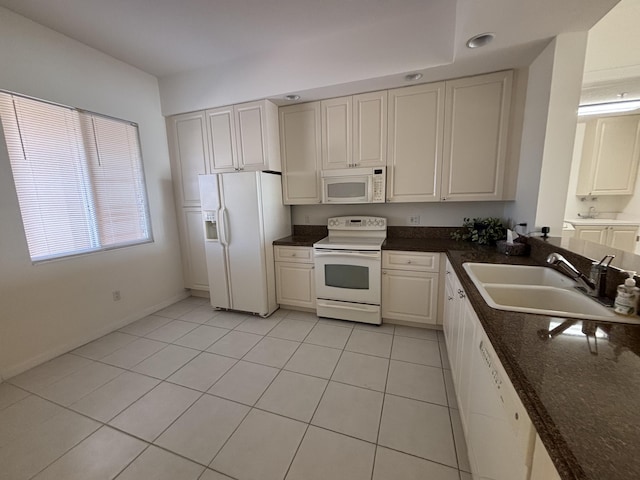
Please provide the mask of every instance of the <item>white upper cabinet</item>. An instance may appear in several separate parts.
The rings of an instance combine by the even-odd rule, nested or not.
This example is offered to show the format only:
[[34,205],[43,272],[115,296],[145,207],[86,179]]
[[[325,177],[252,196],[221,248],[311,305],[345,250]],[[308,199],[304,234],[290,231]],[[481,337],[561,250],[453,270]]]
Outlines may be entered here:
[[387,151],[387,107],[388,97],[387,90],[356,95],[352,96],[353,116],[353,132],[352,139],[353,147],[352,164],[356,167],[377,167],[386,165]]
[[387,202],[427,202],[440,200],[440,172],[442,155],[444,102],[445,82],[422,85],[392,90],[389,91],[388,128],[387,183]]
[[344,97],[320,101],[322,122],[321,126],[322,148],[322,169],[332,169],[347,168],[352,166],[352,97]]
[[577,191],[577,195],[633,195],[640,156],[640,115],[628,115],[592,119],[586,122],[585,135],[582,158],[580,166]]
[[382,91],[325,100],[321,101],[322,170],[358,167],[386,166],[387,118],[387,91]]
[[269,101],[263,100],[234,106],[236,128],[238,159],[238,170],[258,170],[281,171],[281,165],[278,126],[278,107]]
[[502,195],[505,167],[512,80],[514,74],[510,71],[459,79],[446,82],[441,199],[448,201],[478,201],[502,199]]
[[295,105],[280,108],[280,141],[282,153],[283,171],[283,200],[285,204],[316,204],[321,202],[320,172],[321,166],[321,114],[320,101]]
[[209,146],[211,154],[210,172],[223,172],[230,172],[236,170],[237,161],[236,148],[236,132],[234,118],[234,110],[232,106],[206,110],[207,125],[209,133]]
[[172,168],[174,179],[174,189],[178,206],[200,206],[198,175],[207,173],[209,161],[209,149],[207,141],[206,119],[204,112],[191,113],[173,116],[167,119],[168,140],[172,162]]
[[254,171],[263,170],[280,171],[281,167],[278,128],[277,108],[274,104],[265,100],[227,107],[223,107],[206,111],[210,150],[212,154],[210,169],[210,173],[218,173],[249,170]]
[[465,78],[332,99],[280,108],[282,156],[288,158],[283,167],[285,175],[285,198],[289,188],[288,204],[320,203],[320,192],[311,168],[317,154],[318,170],[387,166],[386,202],[482,201],[501,200],[514,193],[505,190],[507,164],[507,152],[513,72],[505,71]]

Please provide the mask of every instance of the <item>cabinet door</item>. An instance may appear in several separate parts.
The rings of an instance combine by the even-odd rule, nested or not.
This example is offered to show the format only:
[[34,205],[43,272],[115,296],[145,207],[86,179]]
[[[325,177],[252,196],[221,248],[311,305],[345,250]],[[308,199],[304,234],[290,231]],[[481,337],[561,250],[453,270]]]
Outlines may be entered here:
[[586,126],[583,157],[580,169],[577,195],[632,195],[634,191],[640,153],[640,115],[623,116],[599,118],[588,122]]
[[259,101],[234,106],[235,121],[237,141],[237,164],[239,170],[263,170],[268,169],[267,160],[267,144],[266,146],[267,133],[265,105],[263,101]]
[[635,251],[636,244],[637,226],[612,226],[608,228],[607,241],[607,245],[617,249],[631,252]]
[[344,97],[321,101],[322,135],[322,169],[334,169],[347,168],[352,166],[352,148],[351,144],[352,136],[352,101],[351,97]]
[[234,110],[232,106],[206,110],[207,125],[209,134],[209,145],[211,153],[211,162],[210,169],[211,173],[216,173],[231,172],[237,169],[236,140],[236,127],[234,119]]
[[314,266],[310,264],[293,263],[275,262],[277,303],[284,305],[288,305],[315,309],[316,305],[315,284]]
[[180,217],[180,235],[183,264],[185,287],[198,290],[209,291],[204,242],[203,219],[200,208],[183,208],[178,210]]
[[382,270],[382,290],[381,309],[383,318],[410,321],[433,325],[437,324],[437,311],[438,285],[439,275],[435,273],[393,270]]
[[608,231],[606,226],[578,226],[574,228],[576,229],[575,236],[578,238],[596,243],[602,244],[606,244]]
[[392,202],[424,202],[440,200],[440,169],[442,154],[444,98],[444,81],[439,83],[389,90],[387,177],[387,201]]
[[280,135],[283,166],[283,181],[284,203],[289,205],[304,204],[315,204],[320,203],[321,197],[320,182],[321,136],[320,101],[280,108]]
[[508,71],[460,79],[446,82],[445,122],[444,135],[442,178],[442,200],[472,201],[495,200],[502,199],[511,93],[512,72]]
[[387,108],[388,96],[386,91],[356,95],[352,96],[353,114],[353,153],[352,162],[355,167],[372,167],[385,166],[387,157]]
[[198,175],[206,174],[209,161],[209,149],[207,141],[205,111],[172,116],[167,119],[168,140],[169,140],[176,198],[178,207],[191,206],[200,206]]

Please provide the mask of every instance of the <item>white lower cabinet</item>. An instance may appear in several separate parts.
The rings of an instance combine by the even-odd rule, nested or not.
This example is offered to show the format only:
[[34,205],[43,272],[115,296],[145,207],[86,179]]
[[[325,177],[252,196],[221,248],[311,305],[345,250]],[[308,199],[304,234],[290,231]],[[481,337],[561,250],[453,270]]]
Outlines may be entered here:
[[603,224],[599,225],[575,225],[575,236],[581,239],[605,245],[614,248],[627,251],[635,251],[636,245],[636,237],[638,229],[638,225],[608,225]]
[[438,313],[439,271],[440,253],[383,251],[382,262],[382,284],[381,307],[383,319],[408,321],[428,325],[436,325],[440,323]]
[[443,327],[462,424],[468,449],[470,464],[474,478],[490,480],[528,480],[532,463],[535,431],[529,418],[482,327],[477,316],[451,266],[447,260],[445,268],[445,299]]
[[296,247],[274,246],[276,285],[276,293],[277,303],[283,306],[290,306],[308,309],[316,309],[315,278],[312,251],[311,247]]

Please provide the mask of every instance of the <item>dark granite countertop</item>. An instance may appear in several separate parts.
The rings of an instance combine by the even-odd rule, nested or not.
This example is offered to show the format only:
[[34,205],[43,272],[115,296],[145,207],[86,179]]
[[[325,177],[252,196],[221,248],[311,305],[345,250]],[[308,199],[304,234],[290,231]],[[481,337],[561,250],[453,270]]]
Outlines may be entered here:
[[272,245],[283,246],[293,246],[308,247],[312,247],[314,243],[325,237],[327,235],[297,235],[295,234],[290,236],[279,239],[274,241]]
[[[615,480],[640,478],[640,459],[634,455],[640,442],[640,326],[617,323],[587,321],[495,310],[488,306],[462,267],[463,262],[537,264],[530,257],[507,257],[492,249],[476,249],[466,251],[448,250],[448,256],[457,275],[486,332],[554,463],[562,479]],[[551,339],[543,334],[568,320],[572,323],[571,328]]]
[[[443,230],[439,235],[423,234],[413,228],[414,234],[399,230],[396,237],[389,235],[383,246],[385,250],[426,251],[446,253],[482,325],[530,417],[562,480],[623,480],[640,478],[640,457],[634,456],[640,443],[640,325],[579,320],[496,310],[487,305],[461,265],[466,262],[505,263],[530,265],[541,264],[549,251],[561,250],[552,242],[532,251],[531,257],[513,257],[498,253],[495,248],[478,246],[472,243],[452,241]],[[324,235],[295,235],[276,241],[274,245],[310,246]],[[562,251],[569,260],[582,270],[590,265],[590,260]],[[560,325],[571,327],[552,338],[544,334]],[[615,292],[615,278],[608,283],[608,293]]]

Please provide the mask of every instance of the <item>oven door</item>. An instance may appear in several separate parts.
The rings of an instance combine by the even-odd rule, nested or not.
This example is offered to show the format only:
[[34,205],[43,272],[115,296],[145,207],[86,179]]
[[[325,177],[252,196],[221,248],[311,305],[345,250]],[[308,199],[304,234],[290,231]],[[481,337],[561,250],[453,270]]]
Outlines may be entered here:
[[320,299],[335,300],[376,305],[380,305],[381,275],[381,251],[375,251],[335,250],[323,249],[314,249],[316,292],[316,297]]
[[322,176],[322,203],[348,204],[361,203],[371,203],[373,194],[372,179],[371,175],[367,174],[362,175]]

